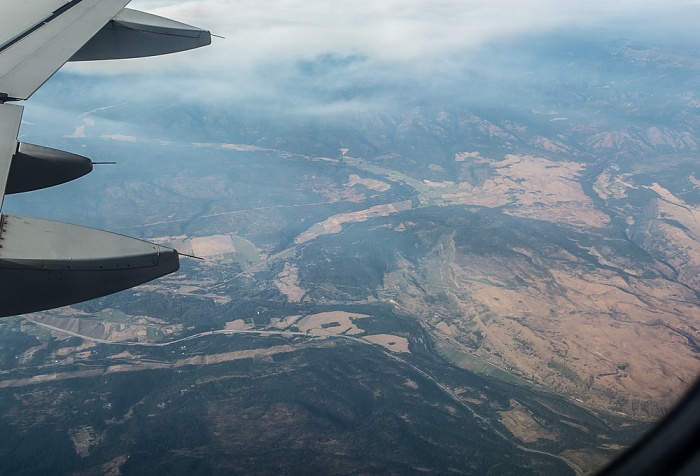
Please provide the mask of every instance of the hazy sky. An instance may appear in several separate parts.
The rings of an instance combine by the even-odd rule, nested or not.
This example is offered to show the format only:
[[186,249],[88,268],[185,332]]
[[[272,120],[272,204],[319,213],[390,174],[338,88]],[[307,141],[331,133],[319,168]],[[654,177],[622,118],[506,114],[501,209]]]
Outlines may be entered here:
[[[618,29],[621,35],[630,35],[630,30],[643,29],[645,36],[664,35],[668,30],[681,34],[695,34],[700,7],[700,1],[597,0],[566,2],[558,0],[317,0],[135,0],[129,6],[200,26],[227,38],[215,41],[214,47],[197,56],[200,67],[228,74],[233,70],[248,69],[262,62],[293,60],[312,57],[329,52],[341,55],[360,54],[381,62],[402,64],[429,61],[479,47],[492,41],[506,41],[524,34],[539,34],[556,29],[599,28]],[[162,68],[166,65],[182,66],[192,64],[189,56],[178,55],[146,63],[114,64],[109,70]]]
[[[339,89],[362,83],[376,84],[380,90],[411,82],[427,88],[457,80],[467,67],[476,70],[487,67],[482,62],[470,56],[486,46],[506,49],[526,38],[555,32],[617,38],[647,39],[692,37],[697,35],[696,19],[700,17],[700,0],[659,1],[605,0],[566,2],[559,0],[384,0],[378,1],[356,0],[135,0],[129,6],[209,29],[226,39],[215,38],[212,46],[196,51],[154,58],[66,66],[65,71],[91,74],[130,74],[131,98],[158,93],[183,100],[210,102],[267,102],[284,103],[289,111],[298,103],[300,110],[313,113],[345,108],[384,107],[383,102],[392,102],[391,94],[374,96],[364,104],[361,99],[330,101],[322,96],[336,96]],[[334,71],[325,70],[306,76],[299,74],[299,63],[312,62],[324,56],[353,59]],[[492,74],[505,74],[508,64],[498,64]]]
[[218,48],[225,49],[229,61],[257,61],[267,56],[282,57],[307,56],[332,51],[340,53],[361,53],[387,61],[418,60],[428,55],[447,54],[479,46],[486,42],[510,38],[525,33],[536,33],[559,28],[587,28],[601,26],[626,30],[641,24],[643,28],[663,30],[671,26],[674,31],[695,30],[700,6],[698,1],[597,0],[565,2],[558,0],[350,0],[212,0],[190,1],[162,0],[155,1],[135,0],[129,6],[195,23],[227,38]]

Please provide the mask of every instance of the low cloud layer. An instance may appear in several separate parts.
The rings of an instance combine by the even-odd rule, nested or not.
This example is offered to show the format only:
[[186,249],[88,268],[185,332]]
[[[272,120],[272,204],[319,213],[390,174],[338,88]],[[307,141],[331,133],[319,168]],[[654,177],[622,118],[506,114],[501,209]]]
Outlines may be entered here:
[[612,39],[625,37],[650,41],[661,38],[681,43],[698,35],[692,23],[700,14],[700,2],[618,1],[561,2],[556,0],[488,0],[466,1],[434,0],[387,0],[383,1],[219,0],[186,1],[168,0],[136,0],[129,6],[209,29],[226,39],[215,38],[212,46],[196,51],[155,58],[71,65],[64,71],[91,76],[101,76],[105,89],[110,86],[105,76],[116,75],[129,83],[131,100],[141,101],[155,95],[181,101],[234,104],[323,116],[352,111],[379,110],[390,106],[412,91],[446,90],[463,83],[465,75],[479,75],[496,79],[510,73],[509,62],[519,58],[503,56],[500,62],[490,59],[491,51],[497,56],[529,39],[555,34],[580,35]]
[[208,0],[183,2],[165,1],[134,1],[131,6],[205,25],[213,31],[227,37],[239,46],[228,50],[238,58],[254,58],[261,55],[278,55],[319,54],[330,50],[340,54],[364,54],[390,61],[412,60],[428,55],[443,54],[479,46],[485,42],[558,28],[607,26],[625,29],[640,23],[654,23],[656,28],[666,28],[669,19],[677,29],[682,29],[683,20],[698,12],[698,2],[618,1],[561,2],[554,0],[533,0],[516,2],[511,0],[443,1],[428,0],[342,1],[320,0],[315,1],[285,0],[260,2],[249,0]]
[[216,56],[227,65],[247,65],[272,58],[285,59],[331,53],[341,55],[361,54],[381,61],[399,63],[419,61],[476,48],[493,41],[507,41],[522,35],[540,34],[554,29],[591,28],[599,27],[619,30],[622,34],[641,27],[650,35],[663,35],[670,25],[676,34],[694,34],[693,20],[700,11],[700,4],[696,1],[663,2],[659,1],[610,1],[564,2],[553,0],[481,0],[471,1],[449,0],[385,0],[381,2],[364,0],[343,1],[331,0],[277,0],[260,2],[254,0],[152,1],[133,1],[130,6],[205,27],[228,39],[216,42],[216,50],[225,54]]

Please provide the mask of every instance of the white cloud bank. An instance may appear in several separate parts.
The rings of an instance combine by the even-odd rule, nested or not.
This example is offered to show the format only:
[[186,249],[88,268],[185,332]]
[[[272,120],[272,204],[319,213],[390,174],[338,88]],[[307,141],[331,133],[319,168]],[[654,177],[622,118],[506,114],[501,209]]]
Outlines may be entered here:
[[[360,109],[379,105],[355,99],[345,101],[330,97],[357,79],[371,83],[373,74],[378,78],[377,85],[397,84],[416,78],[430,84],[449,78],[466,66],[488,68],[470,60],[469,56],[484,46],[516,44],[520,38],[553,32],[604,31],[612,38],[641,36],[645,39],[697,37],[696,19],[700,16],[700,1],[621,1],[597,0],[568,2],[559,0],[300,0],[135,0],[129,6],[208,29],[226,39],[215,38],[212,46],[196,51],[155,58],[71,65],[65,70],[87,74],[130,74],[133,99],[156,92],[180,101],[188,98],[197,101],[282,101],[287,109],[294,106],[296,93],[305,110],[332,111],[338,107]],[[313,61],[325,55],[335,58],[356,58],[356,62],[332,72],[320,71],[314,86],[314,77],[310,77],[307,84],[294,84],[307,79],[298,69],[301,61]],[[321,95],[316,105],[307,101],[317,89]],[[389,94],[371,101],[392,100]],[[501,68],[493,74],[504,74]]]
[[[331,50],[352,53],[359,52],[391,59],[415,59],[427,54],[437,54],[477,46],[486,41],[560,27],[609,25],[623,27],[629,24],[650,21],[658,27],[666,27],[665,22],[671,22],[677,29],[682,27],[683,19],[694,18],[700,7],[699,1],[604,1],[598,0],[566,2],[559,0],[343,0],[212,0],[176,2],[146,0],[132,3],[132,7],[150,9],[156,13],[183,19],[204,26],[245,47],[237,50],[239,57],[264,54],[312,54]],[[694,20],[686,26],[693,28]]]
[[324,53],[365,55],[374,60],[391,63],[411,63],[480,47],[486,43],[511,39],[520,35],[543,33],[553,29],[604,27],[623,31],[638,27],[644,27],[649,35],[671,29],[680,34],[695,34],[695,20],[700,12],[700,1],[601,1],[522,0],[255,0],[136,0],[129,7],[143,10],[209,29],[227,40],[215,40],[214,45],[194,59],[181,54],[147,61],[122,62],[109,68],[119,71],[190,66],[225,73],[230,69],[246,69],[258,63],[273,60],[281,61],[304,57],[311,58]]

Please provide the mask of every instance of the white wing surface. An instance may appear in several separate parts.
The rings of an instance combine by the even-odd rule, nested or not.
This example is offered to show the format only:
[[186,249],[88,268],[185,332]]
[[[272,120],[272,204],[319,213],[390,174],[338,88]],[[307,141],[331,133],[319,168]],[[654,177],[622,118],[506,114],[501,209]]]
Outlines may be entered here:
[[[7,98],[18,99],[27,99],[86,43],[126,6],[129,0],[75,0],[68,2],[52,0],[21,0],[21,32],[14,29],[4,30],[4,23],[2,32],[9,31],[11,36],[6,38],[4,33],[0,50],[0,94],[5,94]],[[14,15],[9,14],[19,2],[2,2],[13,3],[11,7],[5,8],[3,23],[10,21]]]

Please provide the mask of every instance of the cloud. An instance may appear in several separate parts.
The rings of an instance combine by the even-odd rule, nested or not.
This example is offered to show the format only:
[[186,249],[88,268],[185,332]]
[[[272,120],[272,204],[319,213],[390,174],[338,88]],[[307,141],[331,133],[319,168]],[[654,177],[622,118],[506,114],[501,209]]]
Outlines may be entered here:
[[666,2],[625,0],[613,2],[600,0],[565,2],[558,0],[381,0],[274,0],[261,2],[256,0],[144,1],[132,2],[131,7],[145,9],[208,28],[215,33],[226,36],[227,40],[216,44],[217,50],[226,52],[225,61],[229,64],[244,64],[271,58],[311,57],[330,52],[338,55],[361,54],[384,61],[395,62],[413,61],[479,47],[486,43],[559,28],[608,26],[623,29],[626,25],[653,22],[656,28],[664,28],[664,19],[671,20],[677,30],[683,28],[683,18],[694,17],[700,9],[697,1]]
[[[206,28],[227,39],[215,39],[212,48],[198,54],[196,61],[187,55],[176,55],[149,60],[123,61],[110,66],[82,67],[85,72],[105,71],[174,70],[192,68],[229,75],[236,71],[248,71],[260,62],[285,61],[331,53],[338,55],[363,55],[381,62],[406,65],[477,48],[494,41],[506,41],[522,35],[539,34],[553,29],[605,27],[616,28],[622,31],[632,25],[653,24],[653,29],[662,30],[672,23],[676,31],[683,30],[683,18],[697,18],[700,8],[697,1],[664,2],[656,1],[610,1],[564,2],[557,0],[384,0],[380,2],[371,0],[269,0],[204,0],[200,1],[154,0],[133,1],[128,7],[141,9]],[[695,29],[688,25],[688,32]]]
[[698,1],[661,2],[624,0],[613,2],[600,0],[567,2],[556,0],[313,0],[205,0],[199,1],[139,0],[128,6],[206,28],[227,39],[215,38],[212,46],[196,51],[155,58],[73,65],[65,70],[86,75],[128,75],[131,99],[140,100],[155,95],[193,102],[242,104],[247,108],[288,113],[296,112],[324,116],[346,113],[361,113],[391,106],[418,85],[425,91],[447,89],[460,82],[466,70],[494,78],[508,73],[503,64],[484,61],[483,51],[505,49],[518,44],[520,39],[546,35],[553,32],[602,31],[611,38],[642,36],[646,37],[696,35],[692,22],[700,13]]

